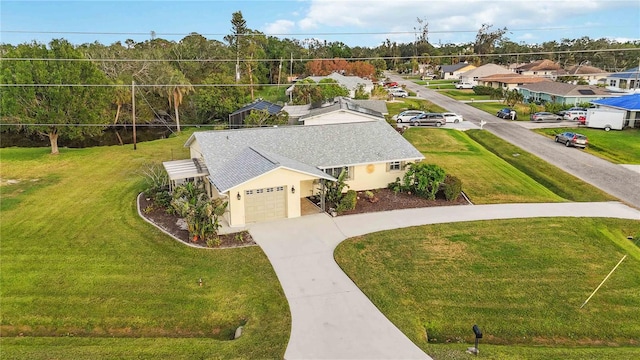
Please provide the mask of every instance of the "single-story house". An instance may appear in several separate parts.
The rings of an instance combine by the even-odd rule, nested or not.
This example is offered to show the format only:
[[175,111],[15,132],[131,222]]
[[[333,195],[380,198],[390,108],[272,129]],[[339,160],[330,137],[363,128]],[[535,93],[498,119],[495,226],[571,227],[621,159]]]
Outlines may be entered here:
[[633,94],[625,95],[613,98],[609,98],[591,101],[591,103],[595,105],[599,108],[606,108],[626,111],[626,117],[625,126],[640,128],[640,93]]
[[486,64],[471,70],[465,72],[460,75],[460,82],[465,83],[469,83],[473,85],[478,85],[478,79],[497,74],[512,74],[514,72],[502,66],[494,64]]
[[[384,106],[384,111],[389,112],[386,109],[386,103],[382,100],[369,100],[357,101],[344,97],[338,97],[333,102],[325,104],[318,108],[309,109],[306,113],[297,116],[297,122],[306,125],[316,125],[355,122],[368,121],[385,121],[384,114],[361,104],[372,105],[379,105],[378,103],[382,102]],[[285,106],[284,111],[287,111],[287,106]],[[382,109],[382,106],[375,107]]]
[[604,84],[608,75],[608,73],[601,69],[592,66],[586,65],[576,65],[569,67],[566,71],[566,76],[574,76],[586,82],[590,85],[596,85],[600,83]]
[[606,84],[608,89],[612,91],[629,92],[636,91],[640,89],[640,67],[637,67],[626,70],[622,72],[614,73],[609,74],[606,78]]
[[[372,81],[368,79],[364,79],[360,77],[356,76],[347,76],[334,72],[329,75],[325,76],[309,76],[305,79],[310,79],[317,83],[324,79],[332,79],[345,88],[349,91],[349,97],[354,98],[356,90],[361,87],[366,94],[370,94],[374,87],[374,85]],[[292,92],[294,85],[290,88]]]
[[[326,181],[335,181],[342,171],[346,171],[346,182],[351,190],[357,191],[384,188],[399,177],[403,177],[407,164],[423,160],[424,156],[385,121],[368,121],[364,122],[309,126],[293,126],[194,132],[184,144],[190,148],[191,159],[183,160],[185,167],[191,167],[190,171],[180,170],[187,177],[203,179],[210,197],[227,199],[228,205],[224,218],[230,226],[242,226],[249,223],[275,219],[299,217],[307,197],[324,194]],[[198,172],[193,159],[197,159],[206,167]],[[168,167],[169,178],[177,179]]]
[[279,113],[283,109],[283,105],[278,105],[262,99],[259,99],[235,111],[229,115],[229,124],[231,128],[241,128],[244,124],[244,119],[254,110],[267,110],[271,116]]
[[[307,118],[311,116],[323,113],[329,112],[331,111],[323,108],[331,107],[335,108],[338,103],[344,111],[372,112],[381,114],[384,121],[384,116],[389,115],[389,110],[387,107],[387,102],[383,100],[358,100],[345,97],[339,97],[330,102],[327,103],[318,108],[312,108],[311,104],[301,105],[285,105],[282,111],[286,112],[289,116],[289,125],[298,125],[303,121],[303,117]],[[326,123],[335,123],[338,121],[332,120]],[[305,126],[313,123],[313,120],[308,123],[305,122]]]
[[543,77],[555,80],[559,76],[565,75],[566,71],[562,67],[561,65],[552,61],[547,59],[533,61],[527,64],[522,65],[516,68],[515,71],[518,74],[528,76],[534,76]]
[[440,67],[440,78],[445,79],[452,79],[459,80],[461,74],[468,71],[476,68],[475,65],[464,62],[460,63],[451,65],[444,65]]
[[577,105],[599,99],[618,96],[621,94],[615,94],[593,85],[578,85],[549,81],[519,85],[517,90],[523,95],[525,102],[532,103],[548,102],[566,105]]
[[526,76],[518,74],[513,73],[511,74],[496,74],[477,79],[478,85],[491,87],[494,88],[501,88],[505,90],[511,90],[515,89],[519,86],[526,84],[536,83],[543,82],[550,82],[551,80],[542,77],[534,76]]

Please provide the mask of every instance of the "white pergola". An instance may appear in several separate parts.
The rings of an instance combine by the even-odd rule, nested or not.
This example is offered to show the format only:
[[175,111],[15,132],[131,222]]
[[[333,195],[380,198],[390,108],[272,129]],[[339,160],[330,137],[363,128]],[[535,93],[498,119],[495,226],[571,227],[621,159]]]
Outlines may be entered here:
[[203,178],[209,175],[208,169],[200,159],[194,158],[188,159],[163,162],[163,165],[169,177],[170,183],[170,191],[173,191],[174,187],[179,183],[181,183],[190,179]]

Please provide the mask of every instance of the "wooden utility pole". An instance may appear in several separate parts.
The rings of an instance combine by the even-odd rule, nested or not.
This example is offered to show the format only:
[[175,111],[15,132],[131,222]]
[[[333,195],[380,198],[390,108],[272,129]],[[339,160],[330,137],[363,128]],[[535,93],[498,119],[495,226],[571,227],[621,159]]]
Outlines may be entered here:
[[136,138],[136,125],[135,104],[135,82],[136,81],[132,80],[132,92],[131,90],[132,96],[132,113],[133,133],[133,149],[135,150],[137,149]]
[[280,60],[278,74],[278,87],[280,87],[281,77],[282,67],[282,63],[283,59],[281,58]]

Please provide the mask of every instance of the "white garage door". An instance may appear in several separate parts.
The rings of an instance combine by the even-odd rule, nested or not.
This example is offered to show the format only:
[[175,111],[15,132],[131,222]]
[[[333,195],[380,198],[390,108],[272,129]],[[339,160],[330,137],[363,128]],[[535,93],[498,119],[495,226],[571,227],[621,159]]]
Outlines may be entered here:
[[275,187],[249,190],[245,190],[245,222],[250,223],[283,218],[286,218],[286,194],[284,185],[283,186]]

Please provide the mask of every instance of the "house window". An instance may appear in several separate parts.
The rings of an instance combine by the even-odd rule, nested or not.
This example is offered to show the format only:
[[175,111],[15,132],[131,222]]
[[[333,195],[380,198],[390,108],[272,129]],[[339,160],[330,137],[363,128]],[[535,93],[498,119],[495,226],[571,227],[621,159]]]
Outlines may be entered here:
[[402,163],[403,162],[399,161],[388,162],[388,171],[398,171],[402,170]]
[[331,176],[335,178],[338,178],[343,170],[346,172],[345,176],[345,180],[352,180],[352,172],[350,167],[335,167],[337,168],[332,168],[324,169],[324,172]]

